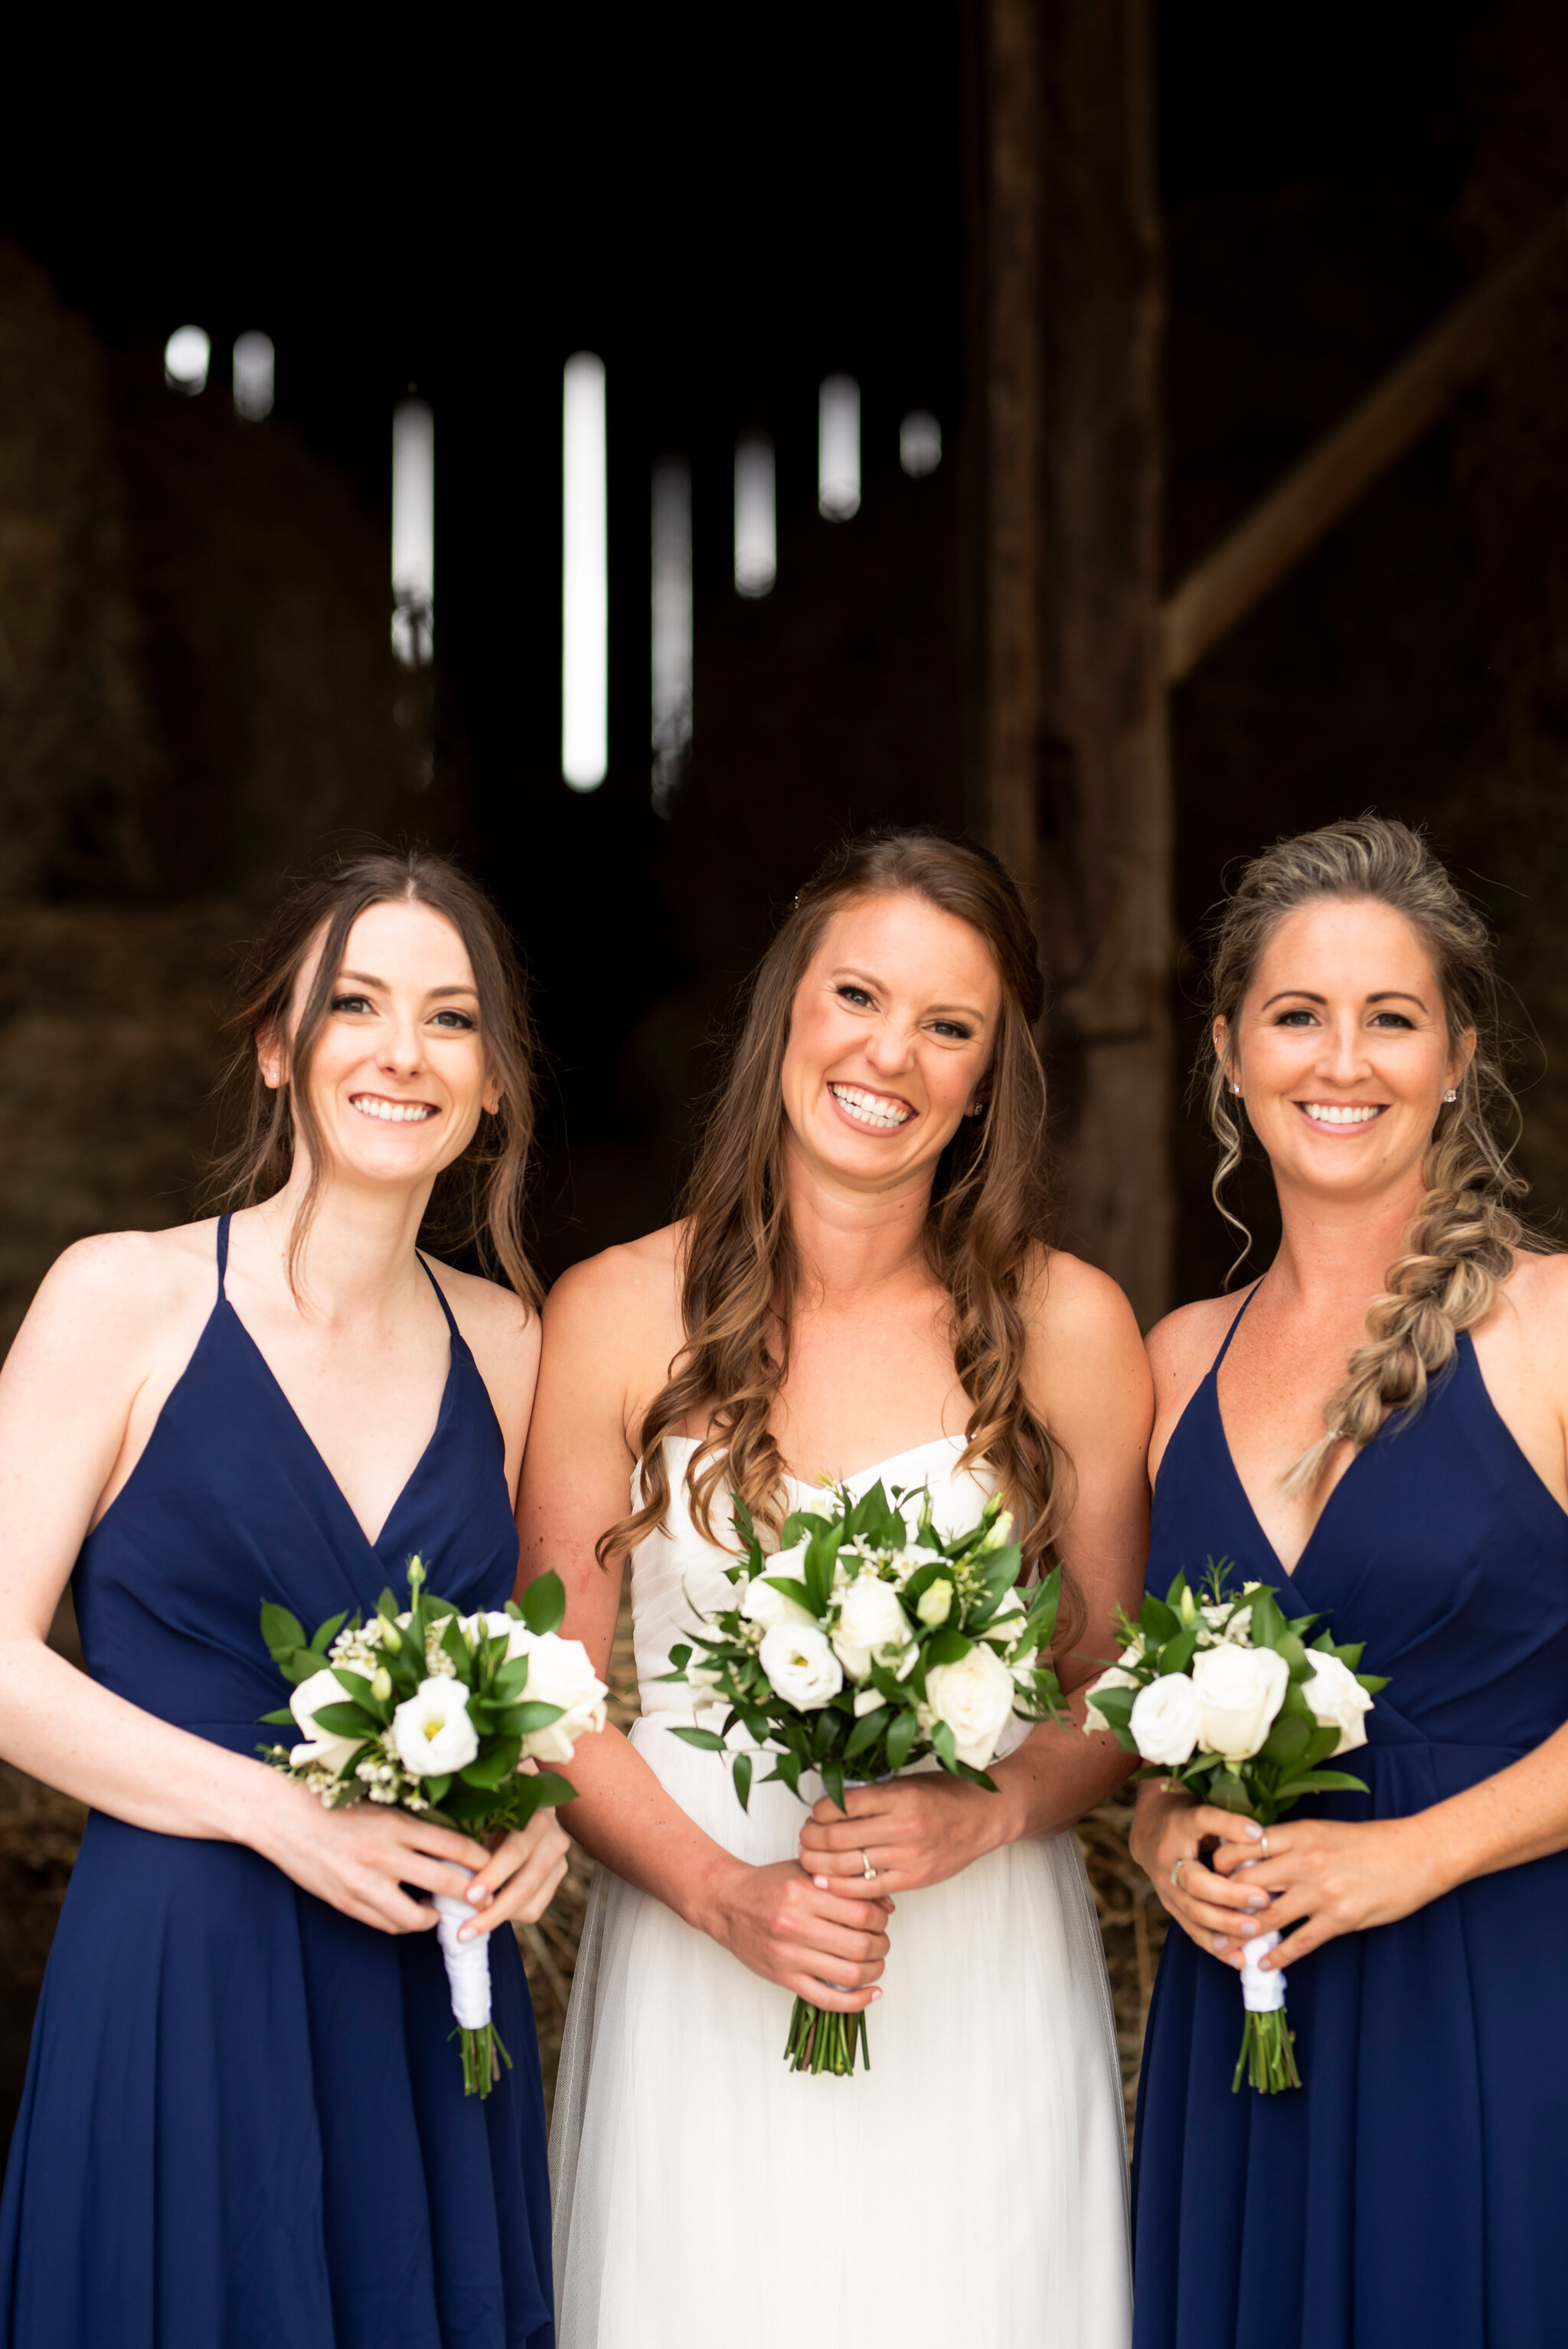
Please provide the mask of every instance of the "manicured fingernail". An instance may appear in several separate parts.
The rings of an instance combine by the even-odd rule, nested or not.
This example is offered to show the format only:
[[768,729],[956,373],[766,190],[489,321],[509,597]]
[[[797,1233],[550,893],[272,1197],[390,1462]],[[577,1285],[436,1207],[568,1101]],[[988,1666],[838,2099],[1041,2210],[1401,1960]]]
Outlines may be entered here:
[[1212,1945],[1214,1951],[1218,1954],[1224,1954],[1228,1948],[1229,1937],[1216,1932],[1212,1939]]
[[829,1889],[829,1880],[827,1877],[819,1875],[812,1879],[817,1889]]
[[476,1928],[470,1924],[466,1924],[459,1930],[457,1937],[459,1943],[468,1942],[476,1938]]
[[490,1897],[486,1888],[477,1883],[470,1883],[466,1889],[466,1898],[472,1903],[477,1905],[485,1902]]
[[1244,1916],[1238,1919],[1234,1931],[1238,1937],[1244,1938],[1253,1936],[1258,1929],[1250,1918]]
[[1255,1821],[1246,1820],[1243,1822],[1243,1835],[1246,1840],[1257,1841],[1263,1838],[1264,1831]]
[[1255,1912],[1269,1906],[1269,1899],[1266,1894],[1255,1893],[1249,1897],[1247,1904],[1248,1909]]
[[872,1995],[873,2002],[881,2000],[883,1994],[881,1989],[877,1988],[872,1991]]

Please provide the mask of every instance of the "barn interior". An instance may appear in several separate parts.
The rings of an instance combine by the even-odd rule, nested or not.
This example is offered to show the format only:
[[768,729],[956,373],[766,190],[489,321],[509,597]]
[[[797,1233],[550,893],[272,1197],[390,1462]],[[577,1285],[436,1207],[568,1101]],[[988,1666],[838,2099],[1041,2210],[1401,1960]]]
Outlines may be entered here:
[[[97,33],[86,55],[34,35],[0,184],[0,1343],[58,1250],[88,1231],[171,1224],[194,1211],[215,1142],[229,971],[288,874],[366,833],[453,849],[499,897],[524,949],[547,1068],[533,1237],[546,1274],[669,1218],[736,990],[800,879],[844,832],[887,821],[967,826],[1008,855],[1032,896],[1054,995],[1048,1033],[1063,1236],[1123,1279],[1143,1319],[1222,1286],[1233,1250],[1208,1197],[1212,1151],[1186,1084],[1202,1020],[1203,926],[1229,872],[1273,837],[1370,807],[1422,824],[1497,930],[1510,990],[1534,1222],[1551,1237],[1568,1186],[1568,978],[1559,943],[1568,864],[1568,20],[1552,0],[878,0],[838,16],[533,21],[509,30],[447,19],[302,57],[258,26],[238,72],[145,26]],[[563,773],[563,370],[583,353],[602,361],[606,429],[607,730],[595,780]],[[81,1813],[8,1767],[0,1782],[0,2111],[7,2127]],[[408,662],[390,566],[394,415],[414,402],[434,420],[433,659]],[[1132,2065],[1161,1922],[1108,1809],[1084,1828]],[[655,711],[650,643],[657,481],[689,483],[690,691]],[[585,1878],[579,1868],[526,1951],[546,2051],[558,2037]],[[737,452],[770,449],[776,575],[738,590]],[[857,392],[853,500],[823,490],[824,385],[846,378]],[[235,343],[261,334],[274,354],[265,414],[236,398]],[[1270,1200],[1254,1165],[1243,1208],[1267,1261]],[[201,383],[170,364],[182,326],[206,338]]]

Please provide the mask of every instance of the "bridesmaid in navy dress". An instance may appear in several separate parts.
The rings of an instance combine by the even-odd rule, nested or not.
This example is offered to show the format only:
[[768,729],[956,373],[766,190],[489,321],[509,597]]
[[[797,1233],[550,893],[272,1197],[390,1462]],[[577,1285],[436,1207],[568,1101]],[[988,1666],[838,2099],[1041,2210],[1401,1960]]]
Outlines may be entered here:
[[[1267,1833],[1152,1785],[1142,1790],[1133,1846],[1173,1920],[1154,1993],[1140,2088],[1135,2176],[1137,2349],[1547,2349],[1568,2335],[1557,2240],[1561,2165],[1568,2134],[1568,2041],[1560,1977],[1568,1900],[1568,1259],[1531,1247],[1510,1207],[1518,1194],[1492,1123],[1508,1100],[1495,1061],[1494,982],[1486,932],[1420,839],[1399,824],[1367,818],[1282,843],[1250,866],[1219,925],[1210,1105],[1230,1169],[1240,1148],[1238,1098],[1272,1164],[1282,1216],[1279,1254],[1242,1303],[1224,1297],[1177,1311],[1150,1339],[1159,1399],[1150,1587],[1218,1558],[1366,1647],[1365,1668],[1391,1676],[1367,1721],[1370,1743],[1341,1761],[1370,1791],[1310,1801]],[[1243,2019],[1236,1970],[1243,1940],[1276,1926],[1305,2086],[1271,2096],[1231,2089]]]
[[[50,1272],[0,1379],[5,1702],[0,1753],[93,1806],[45,1982],[0,2216],[0,2342],[8,2349],[547,2349],[552,2338],[548,2199],[536,2043],[511,1920],[537,1917],[562,1876],[566,1840],[548,1812],[491,1855],[464,1836],[365,1806],[336,1814],[254,1758],[281,1689],[258,1630],[263,1599],[315,1621],[374,1601],[419,1551],[438,1589],[472,1609],[506,1602],[518,1563],[511,1503],[534,1391],[539,1330],[517,1212],[531,1116],[527,1019],[502,929],[480,895],[438,858],[374,854],[338,866],[285,904],[254,953],[242,1022],[255,1089],[236,1174],[259,1203],[210,1223],[80,1243]],[[468,1868],[485,1868],[470,1929],[490,1940],[498,2027],[516,2064],[485,2102],[465,2099],[428,1892],[469,1890]],[[508,1288],[430,1263],[415,1245],[437,1183],[467,1203]],[[88,1672],[84,1677],[44,1644],[65,1579],[71,1574]]]

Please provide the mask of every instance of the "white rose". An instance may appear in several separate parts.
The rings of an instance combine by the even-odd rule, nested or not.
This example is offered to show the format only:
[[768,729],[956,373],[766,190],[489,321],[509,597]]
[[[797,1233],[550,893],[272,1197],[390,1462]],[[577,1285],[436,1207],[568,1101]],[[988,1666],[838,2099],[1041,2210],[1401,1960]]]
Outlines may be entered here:
[[1321,1726],[1337,1728],[1340,1736],[1334,1751],[1335,1757],[1367,1743],[1364,1715],[1372,1709],[1373,1698],[1341,1659],[1325,1651],[1309,1651],[1309,1660],[1314,1668],[1312,1677],[1302,1684],[1302,1692],[1314,1716]]
[[1263,1747],[1285,1694],[1290,1676],[1284,1658],[1272,1649],[1242,1647],[1226,1643],[1199,1654],[1193,1661],[1192,1678],[1202,1710],[1202,1738],[1206,1748],[1233,1762],[1250,1758]]
[[1186,1674],[1173,1673],[1161,1676],[1141,1688],[1132,1705],[1128,1725],[1138,1751],[1144,1760],[1164,1767],[1179,1767],[1190,1759],[1200,1737],[1201,1704],[1191,1680]]
[[766,1630],[786,1623],[809,1623],[814,1620],[809,1611],[784,1593],[769,1587],[767,1576],[778,1574],[781,1578],[799,1580],[802,1553],[798,1549],[769,1561],[762,1575],[755,1576],[743,1588],[738,1609],[744,1618]]
[[872,1660],[890,1664],[901,1654],[909,1639],[909,1622],[893,1586],[863,1570],[844,1591],[831,1643],[839,1658],[853,1680],[864,1680],[871,1671]]
[[410,1775],[436,1776],[455,1774],[474,1760],[479,1749],[478,1735],[467,1711],[468,1692],[464,1685],[452,1677],[435,1677],[422,1682],[416,1694],[395,1709],[391,1731],[398,1755]]
[[958,1759],[981,1770],[988,1764],[1013,1710],[1014,1684],[1010,1671],[993,1648],[981,1642],[957,1662],[929,1668],[926,1676],[927,1700],[934,1713],[952,1728]]
[[573,1760],[575,1740],[584,1734],[603,1730],[606,1719],[606,1685],[597,1678],[583,1643],[551,1633],[534,1635],[520,1625],[524,1634],[521,1651],[529,1656],[529,1675],[520,1701],[549,1703],[562,1707],[562,1718],[523,1738],[523,1756],[548,1764],[563,1764]]
[[1099,1712],[1094,1703],[1094,1698],[1099,1692],[1120,1688],[1136,1689],[1140,1685],[1135,1677],[1117,1665],[1111,1665],[1090,1684],[1086,1693],[1085,1733],[1109,1732],[1110,1724]]
[[323,1668],[294,1687],[289,1699],[290,1710],[308,1742],[293,1747],[290,1764],[297,1768],[317,1764],[339,1775],[365,1740],[360,1737],[343,1735],[316,1727],[315,1713],[330,1704],[354,1701],[331,1669]]
[[824,1634],[814,1625],[779,1624],[765,1632],[758,1652],[764,1672],[776,1693],[802,1712],[820,1709],[843,1687],[843,1671]]

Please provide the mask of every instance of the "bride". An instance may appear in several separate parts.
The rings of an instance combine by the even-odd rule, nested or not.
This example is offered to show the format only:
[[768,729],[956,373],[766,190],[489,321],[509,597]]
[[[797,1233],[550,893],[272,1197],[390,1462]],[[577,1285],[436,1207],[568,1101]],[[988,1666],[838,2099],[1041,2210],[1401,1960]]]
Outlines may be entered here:
[[[568,1582],[568,1624],[604,1671],[629,1557],[643,1719],[579,1748],[572,1829],[599,1861],[563,2053],[552,2149],[560,2349],[698,2349],[862,2341],[1123,2349],[1130,2329],[1122,2106],[1104,1962],[1072,1824],[1127,1772],[1109,1742],[1016,1721],[993,1792],[934,1773],[849,1794],[849,1818],[760,1784],[743,1814],[723,1764],[669,1733],[691,1716],[684,1687],[658,1684],[673,1645],[728,1593],[733,1493],[772,1526],[820,1479],[929,1490],[944,1532],[972,1524],[998,1481],[1024,1534],[1026,1573],[1060,1552],[1071,1580],[1067,1640],[1088,1661],[1113,1652],[1113,1605],[1137,1606],[1144,1552],[1149,1380],[1133,1315],[1109,1279],[1044,1245],[1044,1080],[1030,1032],[1044,990],[1026,915],[1006,871],[980,848],[929,832],[875,833],[838,852],[802,891],[762,961],[679,1224],[575,1268],[552,1294],[520,1508],[524,1578],[553,1566]],[[870,2074],[798,2076],[782,2061],[794,1994],[847,2012],[872,2006]]]

